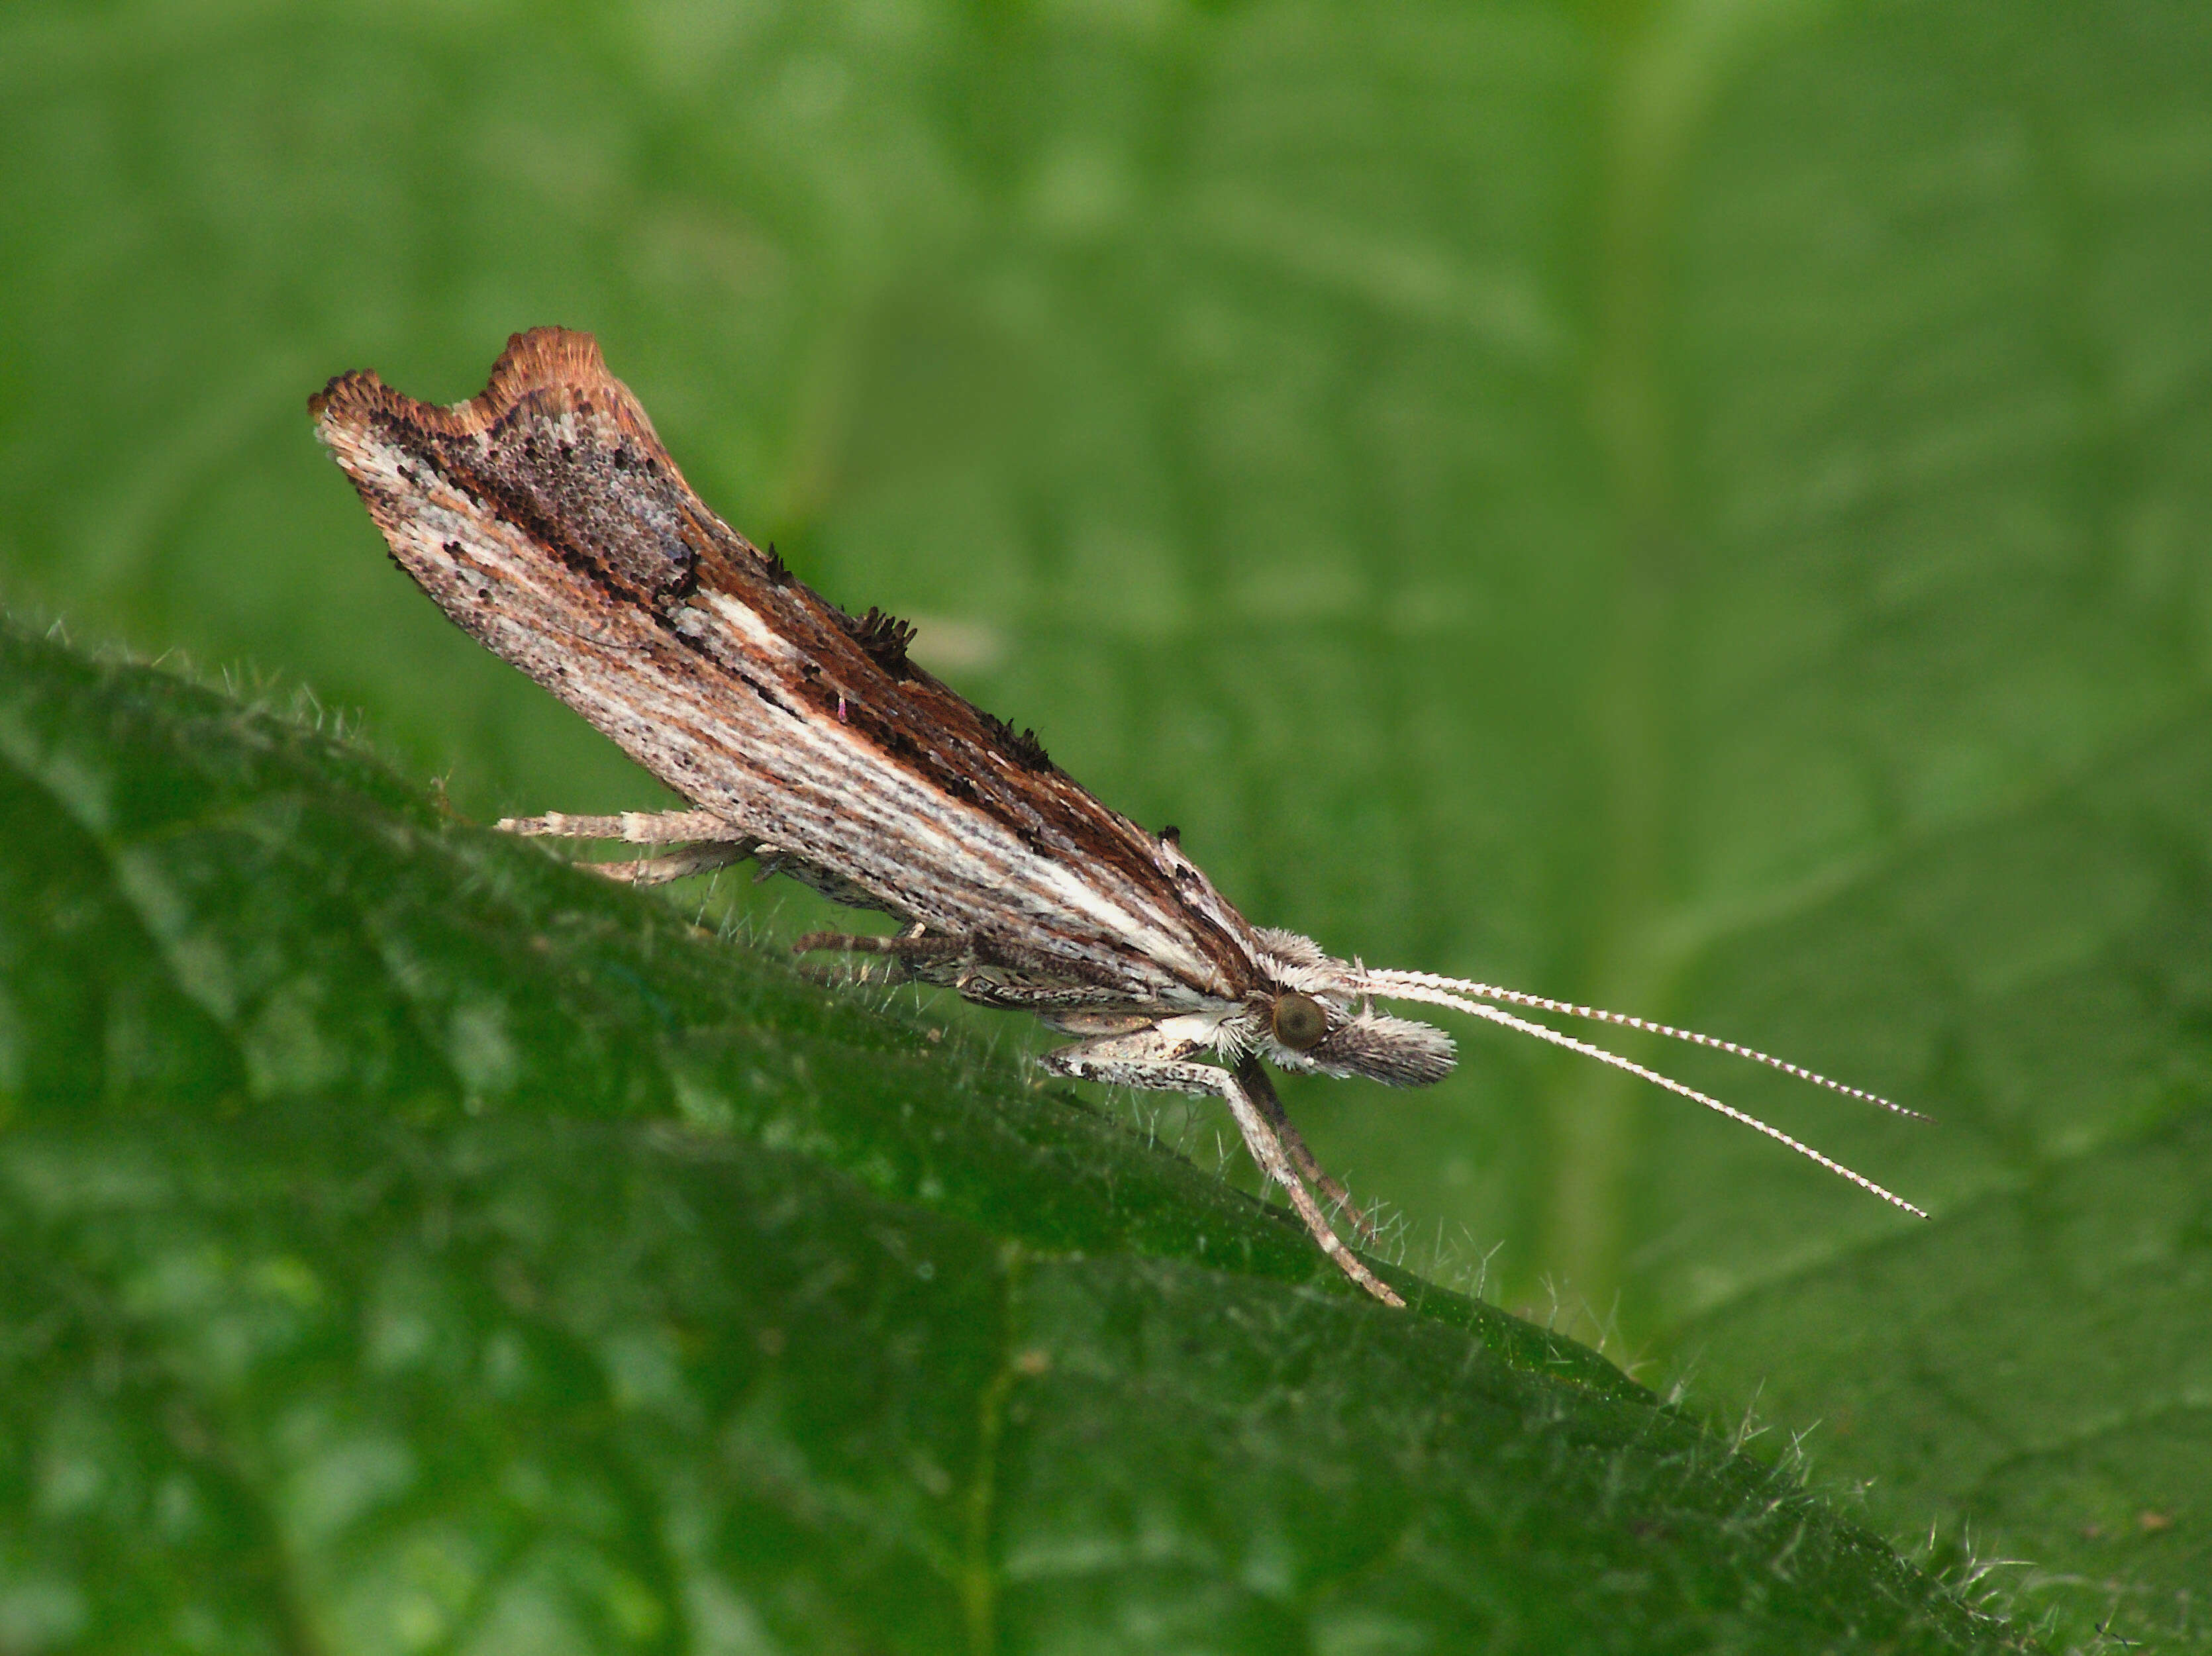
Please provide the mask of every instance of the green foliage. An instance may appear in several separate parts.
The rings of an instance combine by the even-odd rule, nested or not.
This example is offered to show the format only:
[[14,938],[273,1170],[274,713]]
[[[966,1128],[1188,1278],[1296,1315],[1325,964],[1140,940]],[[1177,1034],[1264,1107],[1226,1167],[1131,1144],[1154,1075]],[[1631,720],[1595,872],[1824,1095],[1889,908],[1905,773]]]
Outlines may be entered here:
[[1971,1650],[2019,1647],[1876,1541],[1565,1341],[1431,1289],[1395,1313],[1351,1290],[1291,1224],[1070,1101],[958,1048],[925,1059],[922,1030],[804,983],[763,955],[697,934],[660,905],[484,830],[447,824],[348,748],[141,668],[101,668],[15,633],[0,639],[0,992],[12,1104],[0,1160],[0,1635],[10,1650],[1342,1648]]
[[[414,395],[468,395],[511,329],[547,321],[593,329],[708,500],[838,600],[920,616],[934,663],[1120,809],[1167,822],[1246,913],[1366,957],[1611,1004],[1757,1043],[1935,1113],[1922,1129],[1691,1056],[1639,1049],[1930,1206],[1919,1228],[1753,1137],[1589,1069],[1469,1032],[1455,1077],[1419,1095],[1340,1084],[1285,1089],[1322,1158],[1403,1219],[1404,1263],[1446,1281],[1482,1256],[1506,1304],[1595,1310],[1731,1419],[1753,1396],[1891,1536],[1987,1560],[2069,1647],[2113,1634],[2209,1652],[2203,1131],[2212,1087],[2212,14],[2193,0],[2070,7],[2032,0],[1499,0],[1484,4],[860,0],[846,4],[271,8],[223,0],[15,0],[0,28],[0,595],[94,634],[309,685],[474,816],[662,804],[605,743],[451,628],[386,564],[357,505],[307,438],[301,399],[335,370],[370,366]],[[975,1055],[953,1010],[884,1021],[683,939],[673,919],[448,828],[344,749],[343,786],[240,784],[231,838],[190,866],[110,861],[40,794],[9,806],[9,1132],[82,1131],[100,1166],[207,1166],[223,1200],[315,1189],[315,1110],[428,1148],[356,1152],[364,1167],[526,1155],[545,1119],[756,1142],[1029,1250],[994,1279],[1018,1297],[1071,1251],[1193,1271],[1195,1233],[1254,1282],[1329,1289],[1297,1241],[1225,1189]],[[70,822],[213,821],[145,781],[95,812],[61,776]],[[815,919],[774,883],[738,906],[772,932]],[[317,1100],[214,1123],[161,1099]],[[0,1644],[58,1611],[33,1593],[0,1617]],[[530,1499],[580,1525],[611,1507],[575,1490]],[[1170,1139],[1206,1149],[1219,1118],[1168,1113]],[[112,1416],[185,1443],[155,1403]],[[894,1142],[864,1124],[911,1104],[921,1124]],[[368,833],[334,798],[381,802]]]

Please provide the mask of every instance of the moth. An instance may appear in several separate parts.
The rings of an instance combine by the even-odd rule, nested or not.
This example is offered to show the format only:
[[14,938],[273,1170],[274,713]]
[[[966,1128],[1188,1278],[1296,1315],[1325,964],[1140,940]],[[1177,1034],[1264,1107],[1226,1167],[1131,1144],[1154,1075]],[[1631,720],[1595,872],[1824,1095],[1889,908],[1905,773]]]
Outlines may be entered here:
[[1173,827],[1152,833],[1099,802],[1054,763],[1036,737],[979,710],[910,659],[911,627],[873,608],[857,616],[825,600],[700,501],[588,334],[543,327],[511,338],[481,395],[448,409],[406,398],[367,372],[340,374],[309,403],[319,435],[357,488],[400,567],[462,628],[572,707],[688,804],[669,812],[507,819],[498,826],[519,834],[625,842],[648,854],[593,867],[645,884],[753,860],[847,905],[893,916],[893,935],[809,934],[797,949],[888,955],[901,973],[989,1007],[1028,1010],[1073,1040],[1042,1058],[1048,1071],[1114,1085],[1220,1097],[1265,1178],[1280,1188],[1320,1249],[1364,1290],[1394,1307],[1404,1302],[1339,1236],[1325,1203],[1374,1240],[1344,1187],[1319,1167],[1280,1104],[1266,1067],[1413,1087],[1436,1083],[1454,1068],[1455,1042],[1439,1028],[1376,1010],[1378,1001],[1446,1006],[1607,1064],[1742,1122],[1909,1213],[1921,1210],[1779,1131],[1695,1089],[1517,1012],[1564,1015],[1712,1047],[1907,1115],[1888,1101],[1726,1040],[1492,985],[1335,958],[1304,936],[1249,924],[1186,853]]

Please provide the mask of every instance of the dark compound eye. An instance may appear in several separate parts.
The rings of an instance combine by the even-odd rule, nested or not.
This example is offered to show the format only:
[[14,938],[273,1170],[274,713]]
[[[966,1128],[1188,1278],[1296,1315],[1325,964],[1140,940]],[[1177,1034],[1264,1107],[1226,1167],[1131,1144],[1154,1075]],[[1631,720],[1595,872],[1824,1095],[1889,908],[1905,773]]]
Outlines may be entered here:
[[1277,998],[1270,1015],[1274,1037],[1285,1046],[1295,1051],[1305,1051],[1317,1045],[1328,1032],[1326,1010],[1315,999],[1291,991]]

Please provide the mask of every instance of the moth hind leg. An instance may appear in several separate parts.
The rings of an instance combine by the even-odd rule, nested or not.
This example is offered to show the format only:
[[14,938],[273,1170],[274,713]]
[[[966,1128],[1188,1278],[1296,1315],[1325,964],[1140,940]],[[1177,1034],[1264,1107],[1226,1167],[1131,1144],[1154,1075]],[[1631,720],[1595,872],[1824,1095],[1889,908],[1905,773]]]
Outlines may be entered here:
[[605,877],[637,885],[657,884],[726,867],[750,858],[760,846],[757,839],[714,812],[693,810],[594,816],[550,813],[536,817],[501,819],[494,827],[523,837],[559,837],[673,847],[658,855],[617,862],[582,863],[581,866]]
[[751,854],[749,847],[723,843],[690,844],[658,857],[607,862],[584,862],[578,864],[608,878],[641,886],[664,883],[697,874],[712,872],[744,861]]
[[[1248,1056],[1234,1072],[1209,1064],[1184,1061],[1191,1044],[1152,1030],[1132,1034],[1107,1036],[1047,1053],[1042,1062],[1058,1074],[1148,1090],[1162,1090],[1221,1097],[1228,1105],[1247,1148],[1265,1177],[1284,1190],[1297,1216],[1323,1253],[1360,1288],[1384,1303],[1401,1309],[1406,1302],[1346,1247],[1300,1174],[1271,1116],[1281,1118],[1281,1108],[1256,1060]],[[1259,1103],[1255,1094],[1263,1090],[1273,1106],[1272,1113]],[[1299,1162],[1313,1165],[1301,1141]],[[1343,1190],[1332,1180],[1334,1192]]]
[[[894,982],[899,972],[929,983],[948,981],[946,973],[969,955],[969,940],[952,935],[928,933],[917,923],[892,936],[823,932],[806,933],[794,942],[792,952],[799,955],[828,953],[890,955],[894,961]],[[818,968],[801,968],[805,974],[828,980],[830,974]],[[858,974],[864,982],[867,973],[863,967]]]
[[845,953],[890,955],[908,961],[930,961],[960,956],[967,953],[967,940],[956,936],[926,933],[918,924],[892,936],[823,932],[805,933],[793,943],[793,953]]
[[550,813],[538,816],[500,819],[494,825],[497,829],[524,837],[568,837],[643,844],[671,844],[690,842],[756,842],[756,838],[715,812],[689,809],[653,812],[629,812],[598,816]]

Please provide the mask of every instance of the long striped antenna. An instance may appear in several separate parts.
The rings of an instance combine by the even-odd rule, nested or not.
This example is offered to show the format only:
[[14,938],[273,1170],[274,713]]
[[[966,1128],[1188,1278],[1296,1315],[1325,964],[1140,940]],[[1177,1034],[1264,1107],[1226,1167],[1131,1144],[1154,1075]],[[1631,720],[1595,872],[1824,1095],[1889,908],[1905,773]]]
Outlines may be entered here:
[[1362,986],[1375,996],[1449,1007],[1592,1059],[1692,1101],[1765,1136],[1892,1205],[1923,1219],[1927,1212],[1880,1185],[1759,1119],[1619,1054],[1485,1003],[1489,1000],[1593,1020],[1675,1039],[1743,1058],[1901,1115],[1923,1120],[1930,1118],[1885,1099],[1736,1043],[1628,1016],[1488,986],[1418,972],[1370,970]]
[[1510,989],[1417,972],[1389,970],[1367,973],[1367,980],[1376,993],[1389,998],[1424,1000],[1431,998],[1416,991],[1435,991],[1593,1021],[1661,1036],[1726,1053],[1784,1073],[1820,1088],[1876,1106],[1883,1110],[1917,1120],[1930,1121],[1932,1118],[1871,1092],[1835,1080],[1797,1065],[1735,1042],[1613,1011],[1565,1002]]

